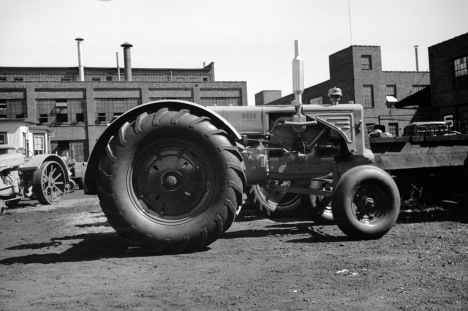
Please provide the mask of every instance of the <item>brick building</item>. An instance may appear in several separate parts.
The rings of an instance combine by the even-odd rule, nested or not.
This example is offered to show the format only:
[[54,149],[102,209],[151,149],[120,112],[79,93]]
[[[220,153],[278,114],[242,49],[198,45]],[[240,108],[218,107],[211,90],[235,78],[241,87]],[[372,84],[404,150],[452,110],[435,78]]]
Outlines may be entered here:
[[[112,120],[133,107],[147,102],[164,99],[177,99],[191,101],[205,106],[216,105],[247,105],[247,91],[246,82],[215,82],[214,64],[212,63],[199,69],[167,69],[131,68],[126,54],[125,68],[69,67],[0,67],[0,134],[6,131],[6,124],[22,120],[27,124],[45,126],[51,129],[50,141],[52,152],[73,154],[77,161],[86,161],[96,141]],[[131,45],[123,44],[124,48],[129,52]],[[33,151],[32,142],[25,146]]]
[[[429,72],[382,71],[381,50],[379,46],[351,46],[329,56],[330,79],[319,84],[306,88],[303,94],[303,104],[329,104],[328,91],[335,86],[341,88],[343,95],[339,103],[353,102],[361,104],[365,109],[366,125],[385,125],[387,131],[397,136],[401,135],[403,127],[409,123],[426,119],[430,114],[430,110],[398,109],[393,106],[396,102],[429,86],[430,82]],[[280,105],[289,105],[295,96],[291,94],[273,101],[267,104]]]
[[443,120],[452,122],[456,129],[462,132],[467,132],[468,114],[468,33],[456,37],[432,46],[428,48],[429,58],[431,86],[430,99],[431,104],[434,109],[434,116],[435,120]]

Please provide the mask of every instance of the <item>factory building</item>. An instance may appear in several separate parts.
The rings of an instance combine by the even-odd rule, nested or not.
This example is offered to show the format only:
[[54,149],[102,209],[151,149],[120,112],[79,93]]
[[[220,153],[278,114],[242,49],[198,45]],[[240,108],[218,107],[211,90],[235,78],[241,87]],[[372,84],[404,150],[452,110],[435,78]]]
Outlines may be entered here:
[[[386,130],[395,136],[401,136],[403,127],[409,123],[430,118],[430,110],[398,109],[393,106],[399,101],[429,86],[430,82],[429,72],[411,71],[382,71],[381,47],[377,46],[351,46],[329,56],[329,63],[330,79],[317,85],[305,88],[302,98],[304,104],[331,104],[327,93],[331,88],[336,87],[341,88],[343,95],[339,103],[359,103],[365,108],[366,125],[384,125]],[[256,105],[266,104],[271,105],[288,105],[295,99],[293,94],[272,101],[275,91],[264,91],[256,94]]]
[[[131,68],[130,43],[124,43],[124,68],[84,67],[81,62],[81,43],[82,39],[78,38],[79,67],[0,67],[0,142],[8,144],[7,123],[15,123],[22,121],[29,126],[39,126],[48,128],[52,152],[61,155],[68,154],[73,155],[76,161],[86,161],[96,141],[110,122],[128,110],[144,103],[165,99],[173,99],[190,101],[206,106],[219,105],[247,106],[247,91],[246,82],[215,82],[214,63],[195,69],[169,69]],[[25,147],[30,150],[34,149],[33,142],[27,141]]]
[[468,133],[468,37],[467,33],[451,39],[432,46],[428,48],[429,56],[429,62],[431,75],[430,100],[431,105],[434,110],[435,119],[450,122],[456,130],[464,133]]

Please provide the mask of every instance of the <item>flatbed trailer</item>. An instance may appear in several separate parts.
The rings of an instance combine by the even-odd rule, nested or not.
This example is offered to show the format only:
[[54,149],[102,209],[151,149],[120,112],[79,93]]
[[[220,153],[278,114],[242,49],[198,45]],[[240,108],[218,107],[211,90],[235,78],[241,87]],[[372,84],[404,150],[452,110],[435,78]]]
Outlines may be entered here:
[[[468,192],[468,134],[461,135],[412,136],[381,138],[370,137],[369,141],[371,149],[375,155],[375,165],[386,171],[397,180],[412,183],[424,182],[430,181],[438,184],[439,186],[445,182],[445,186],[452,191],[466,197]],[[463,201],[465,205],[467,201]]]

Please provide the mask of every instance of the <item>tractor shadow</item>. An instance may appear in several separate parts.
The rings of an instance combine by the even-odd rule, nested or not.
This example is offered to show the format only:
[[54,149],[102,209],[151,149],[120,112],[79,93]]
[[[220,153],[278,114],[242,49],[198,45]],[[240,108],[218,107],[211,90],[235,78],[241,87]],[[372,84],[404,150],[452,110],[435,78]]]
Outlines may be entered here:
[[[138,247],[132,247],[121,237],[114,233],[90,233],[71,236],[52,238],[49,242],[43,243],[32,243],[19,245],[6,248],[6,250],[32,250],[51,251],[44,254],[33,254],[22,256],[6,258],[0,261],[0,264],[7,265],[18,263],[25,264],[41,263],[42,264],[51,264],[65,262],[76,262],[100,260],[107,258],[124,258],[150,256],[149,254]],[[64,251],[60,253],[60,248],[69,248]]]

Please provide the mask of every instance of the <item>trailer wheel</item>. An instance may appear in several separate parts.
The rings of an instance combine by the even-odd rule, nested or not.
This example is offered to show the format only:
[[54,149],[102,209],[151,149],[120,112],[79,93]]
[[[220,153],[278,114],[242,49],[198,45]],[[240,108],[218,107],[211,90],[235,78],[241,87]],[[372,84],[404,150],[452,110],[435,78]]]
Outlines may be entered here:
[[100,204],[112,227],[132,244],[139,245],[152,253],[171,252],[180,252],[202,249],[214,241],[231,225],[242,202],[242,196],[245,179],[242,157],[237,148],[228,138],[226,133],[212,124],[208,118],[195,116],[187,110],[173,111],[164,108],[152,114],[142,113],[134,122],[126,123],[109,141],[107,147],[100,158],[98,184]]
[[73,193],[77,188],[77,184],[74,180],[70,179],[69,178],[69,182],[66,185],[65,192],[68,193]]
[[[308,196],[312,211],[312,216],[316,221],[323,222],[333,222],[334,219],[333,216],[331,204],[331,196],[311,195]],[[314,188],[319,190],[323,190],[332,191],[333,189],[333,183],[329,181],[320,181],[312,180],[310,188]]]
[[352,237],[366,239],[373,239],[380,238],[392,228],[398,217],[400,209],[400,198],[398,189],[391,176],[379,168],[371,166],[357,166],[345,172],[338,182],[332,198],[332,210],[335,221],[340,229],[347,235]]
[[268,185],[263,186],[257,185],[252,186],[248,194],[249,198],[255,210],[259,215],[276,218],[279,217],[286,217],[297,216],[302,207],[301,194],[280,192],[274,191],[268,188],[269,185],[274,185],[289,186],[291,185],[289,181],[270,181]]
[[40,203],[45,204],[55,204],[59,202],[62,198],[65,192],[66,184],[66,179],[65,172],[60,164],[54,161],[49,161],[42,163],[41,167],[34,172],[33,177],[33,192],[36,198]]

